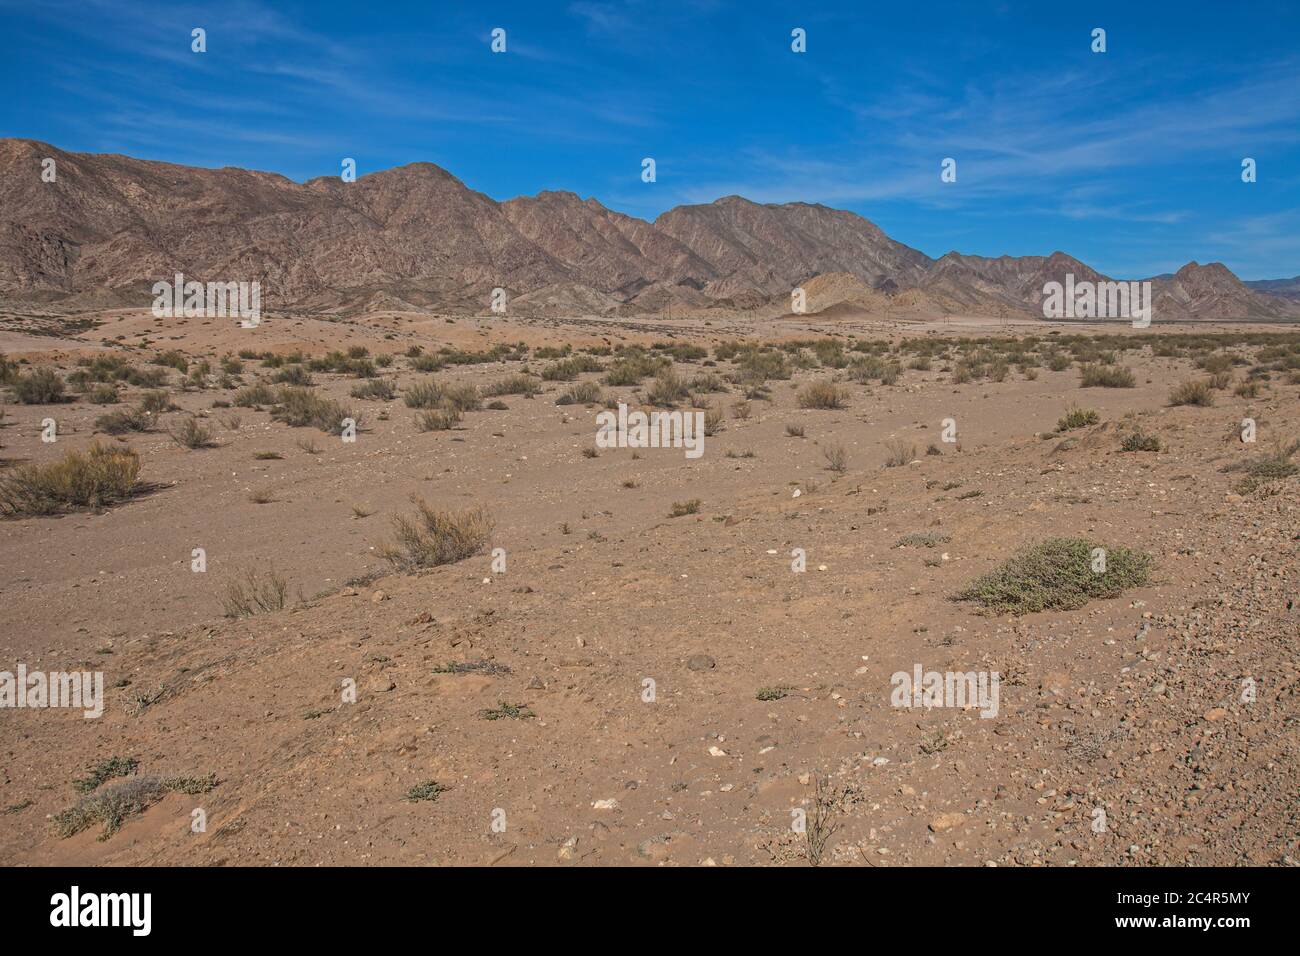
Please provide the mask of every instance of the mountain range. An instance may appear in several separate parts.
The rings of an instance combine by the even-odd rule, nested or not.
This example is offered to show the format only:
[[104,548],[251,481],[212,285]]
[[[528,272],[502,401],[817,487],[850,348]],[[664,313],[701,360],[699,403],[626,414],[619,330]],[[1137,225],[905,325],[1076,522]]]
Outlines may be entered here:
[[[202,281],[259,280],[265,309],[356,313],[386,308],[486,313],[492,288],[505,288],[511,312],[542,314],[631,315],[718,308],[788,313],[794,287],[804,288],[810,313],[1040,315],[1044,283],[1106,279],[1068,254],[989,258],[952,252],[936,259],[897,241],[859,214],[808,203],[758,204],[738,196],[672,208],[650,222],[609,210],[596,200],[554,190],[497,203],[432,163],[415,163],[358,177],[354,183],[323,176],[300,184],[277,174],[233,168],[196,168],[111,154],[70,153],[30,139],[0,139],[0,301],[51,304],[69,309],[149,305],[153,282],[181,274]],[[1155,320],[1300,320],[1300,278],[1243,283],[1221,263],[1190,263],[1171,275],[1152,277]]]

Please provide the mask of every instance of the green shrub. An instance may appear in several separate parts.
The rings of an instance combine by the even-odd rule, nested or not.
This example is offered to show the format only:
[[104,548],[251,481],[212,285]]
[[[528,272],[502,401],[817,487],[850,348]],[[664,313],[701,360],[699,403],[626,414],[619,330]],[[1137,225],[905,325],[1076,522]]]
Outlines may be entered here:
[[979,577],[955,596],[955,600],[976,602],[990,612],[1020,614],[1048,610],[1068,610],[1082,607],[1091,599],[1117,597],[1125,591],[1147,583],[1154,560],[1146,553],[1121,547],[1105,548],[1105,571],[1094,571],[1094,542],[1080,538],[1054,538],[1021,550],[997,568]]

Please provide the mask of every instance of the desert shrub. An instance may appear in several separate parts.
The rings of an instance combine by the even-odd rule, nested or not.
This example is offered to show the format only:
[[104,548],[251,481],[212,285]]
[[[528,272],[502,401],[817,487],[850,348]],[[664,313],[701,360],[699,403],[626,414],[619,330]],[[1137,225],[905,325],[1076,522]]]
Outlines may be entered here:
[[700,499],[691,499],[684,502],[674,502],[670,510],[669,517],[674,518],[698,513],[702,503]]
[[1061,432],[1097,424],[1099,420],[1099,413],[1091,409],[1070,408],[1062,418],[1058,420],[1056,431]]
[[85,454],[73,450],[55,463],[25,465],[0,477],[0,516],[17,517],[50,515],[73,510],[95,510],[129,498],[134,491],[140,467],[138,454],[130,448],[112,448],[95,442]]
[[904,535],[894,543],[894,548],[917,547],[933,548],[940,544],[948,543],[951,539],[951,535],[941,531],[926,531],[922,532],[915,532]]
[[1230,372],[1213,373],[1207,380],[1208,384],[1212,389],[1219,390],[1226,390],[1232,383],[1234,375]]
[[142,813],[170,793],[181,792],[192,795],[207,792],[218,784],[214,775],[203,777],[185,777],[163,778],[155,776],[136,776],[83,795],[74,805],[54,815],[53,820],[56,831],[61,838],[68,838],[99,823],[104,826],[97,840],[105,841],[118,831],[128,818]]
[[991,571],[977,578],[955,596],[958,601],[973,601],[992,613],[1022,614],[1046,610],[1069,610],[1083,606],[1091,599],[1116,597],[1129,589],[1147,583],[1153,563],[1151,556],[1142,552],[1121,547],[1105,548],[1105,571],[1093,571],[1095,543],[1081,538],[1054,538],[1025,548]]
[[799,423],[789,423],[785,425],[785,434],[789,437],[801,438],[805,437],[806,430],[804,425]]
[[845,390],[830,382],[814,382],[800,390],[797,396],[798,406],[805,409],[840,409],[846,407],[848,395]]
[[171,410],[175,407],[166,392],[161,390],[151,390],[143,392],[140,397],[139,406],[140,410],[152,414],[160,414]]
[[726,392],[729,388],[719,375],[713,372],[705,372],[694,377],[689,385],[690,391],[703,393],[710,392]]
[[145,389],[155,389],[163,387],[168,383],[169,377],[165,368],[130,368],[126,373],[124,379],[128,384]]
[[395,517],[396,544],[381,548],[381,555],[395,566],[403,570],[436,566],[458,562],[479,553],[489,542],[494,524],[488,512],[482,506],[460,511],[436,510],[421,499],[415,498],[416,514],[410,518],[402,516]]
[[444,363],[439,356],[431,354],[418,354],[411,357],[410,365],[413,370],[421,372],[435,372],[440,370],[444,367]]
[[436,408],[449,405],[462,412],[478,410],[481,405],[481,398],[476,387],[468,384],[458,384],[446,385],[433,381],[417,383],[404,391],[403,398],[406,405],[412,408]]
[[1081,378],[1080,387],[1132,388],[1136,385],[1135,375],[1128,369],[1123,367],[1098,363],[1087,363],[1080,367]]
[[1242,398],[1253,399],[1258,397],[1261,393],[1263,386],[1261,382],[1257,379],[1240,382],[1233,391],[1235,395]]
[[1234,364],[1234,358],[1230,353],[1214,352],[1202,356],[1196,360],[1196,366],[1212,374],[1218,374],[1231,370]]
[[595,359],[588,356],[577,356],[555,362],[543,369],[541,375],[544,380],[551,381],[574,381],[582,372],[600,371],[603,366]]
[[738,363],[744,376],[749,380],[765,381],[769,379],[778,380],[787,380],[791,378],[792,372],[785,355],[779,352],[755,347],[750,347],[740,353]]
[[684,401],[690,397],[689,390],[684,380],[671,368],[663,368],[658,372],[650,386],[646,390],[645,399],[648,404],[659,406],[672,407]]
[[287,387],[280,390],[276,406],[272,409],[272,418],[294,427],[312,426],[331,434],[341,434],[344,420],[350,418],[359,424],[361,417],[335,401],[317,395],[309,389]]
[[193,450],[210,447],[215,444],[213,432],[210,428],[196,417],[190,416],[178,425],[174,425],[168,429],[168,434],[177,445]]
[[287,581],[273,569],[260,573],[249,567],[227,583],[223,598],[224,615],[233,618],[245,617],[260,613],[280,611],[284,608],[287,591]]
[[391,383],[384,379],[372,379],[352,387],[350,396],[360,399],[381,400],[391,400],[396,396]]
[[271,378],[272,383],[304,387],[312,385],[312,377],[307,368],[301,365],[291,365],[282,369]]
[[25,374],[11,375],[10,384],[19,403],[32,405],[57,403],[63,401],[64,395],[65,383],[51,368],[37,368]]
[[829,444],[822,449],[823,456],[827,463],[827,468],[836,473],[843,473],[847,468],[848,453],[842,444]]
[[521,374],[515,374],[491,384],[484,389],[483,394],[487,397],[494,397],[508,395],[521,395],[531,397],[541,393],[542,388],[540,380],[531,375]]
[[885,463],[885,467],[898,467],[907,465],[917,457],[915,445],[910,445],[900,439],[894,439],[887,443],[888,454]]
[[598,383],[589,381],[576,384],[567,390],[557,401],[556,405],[580,404],[584,405],[600,403],[602,398],[602,391]]
[[136,409],[125,409],[98,416],[94,422],[95,429],[110,435],[119,435],[131,432],[144,432],[149,430],[153,423],[153,418]]
[[462,413],[452,405],[446,405],[441,407],[421,410],[416,417],[417,428],[422,432],[451,430],[462,421]]
[[1160,439],[1156,436],[1143,433],[1138,430],[1125,435],[1121,440],[1120,450],[1126,452],[1137,452],[1141,451],[1154,452],[1160,451],[1161,447]]
[[1050,370],[1059,372],[1068,369],[1072,363],[1070,356],[1063,352],[1052,352],[1047,358],[1047,365]]
[[187,372],[190,364],[188,359],[181,353],[175,350],[170,351],[157,355],[151,360],[152,364],[172,368],[183,374]]
[[618,360],[611,366],[604,379],[605,383],[610,386],[636,386],[645,378],[654,375],[667,364],[667,360],[643,354],[632,354]]
[[1194,381],[1189,380],[1182,383],[1172,390],[1168,399],[1170,406],[1179,406],[1188,405],[1206,407],[1212,406],[1214,402],[1213,390],[1210,383],[1204,380]]
[[274,405],[278,399],[277,391],[265,383],[259,383],[238,390],[232,400],[233,404],[240,407],[255,407],[267,405]]
[[87,398],[91,403],[104,405],[109,404],[114,404],[120,401],[118,390],[115,385],[107,383],[100,383],[91,390]]

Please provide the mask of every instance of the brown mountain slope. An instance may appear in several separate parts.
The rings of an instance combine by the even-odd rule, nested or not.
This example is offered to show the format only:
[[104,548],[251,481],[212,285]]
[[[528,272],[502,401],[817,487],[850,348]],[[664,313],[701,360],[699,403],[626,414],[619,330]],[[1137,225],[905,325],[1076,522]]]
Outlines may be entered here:
[[[788,305],[792,288],[829,273],[852,277],[867,291],[849,296],[854,308],[1039,315],[1044,282],[1105,278],[1069,255],[985,258],[952,252],[937,260],[888,237],[878,226],[853,213],[808,203],[757,204],[737,196],[671,209],[651,223],[609,210],[594,199],[551,191],[498,203],[431,163],[416,163],[363,176],[352,183],[324,176],[299,184],[277,174],[231,168],[202,169],[108,154],[71,153],[30,140],[0,139],[0,299],[16,302],[60,302],[67,306],[148,305],[152,283],[180,272],[197,281],[259,280],[265,309],[364,311],[381,302],[400,302],[417,309],[486,311],[492,288],[505,287],[510,301],[536,311],[586,310],[632,316],[676,307],[748,309]],[[1300,305],[1250,290],[1220,264],[1190,264],[1173,276],[1156,280],[1156,319],[1300,318]],[[56,161],[56,181],[42,181],[42,162]]]

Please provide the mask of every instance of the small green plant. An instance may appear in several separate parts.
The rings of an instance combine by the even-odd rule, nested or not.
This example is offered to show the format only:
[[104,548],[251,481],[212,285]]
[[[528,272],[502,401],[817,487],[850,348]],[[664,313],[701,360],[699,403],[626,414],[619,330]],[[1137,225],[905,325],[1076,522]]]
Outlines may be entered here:
[[786,697],[791,689],[789,686],[781,686],[763,687],[758,690],[754,699],[761,701],[773,701],[780,700]]
[[675,518],[698,513],[702,503],[700,499],[691,499],[684,502],[674,502],[669,513],[669,518]]
[[436,801],[439,795],[449,789],[435,781],[429,780],[411,787],[404,796],[404,800],[412,802],[431,802]]
[[1070,408],[1064,416],[1058,420],[1056,431],[1061,432],[1094,425],[1100,421],[1098,411],[1090,409]]
[[515,720],[532,718],[536,715],[524,705],[518,705],[501,702],[498,707],[485,709],[480,712],[480,718],[493,721],[503,719],[511,719]]
[[138,762],[137,758],[115,756],[101,761],[88,769],[86,776],[73,780],[73,789],[79,793],[87,793],[95,790],[108,780],[135,774],[138,767]]
[[1143,585],[1148,581],[1154,560],[1143,552],[1122,547],[1101,548],[1092,541],[1081,538],[1053,538],[1023,549],[995,569],[979,577],[955,596],[955,600],[975,602],[991,613],[1022,614],[1046,610],[1069,610],[1080,607],[1092,599],[1117,597],[1125,591]]
[[1124,452],[1158,452],[1162,449],[1159,437],[1135,431],[1125,435],[1121,440],[1120,450]]

